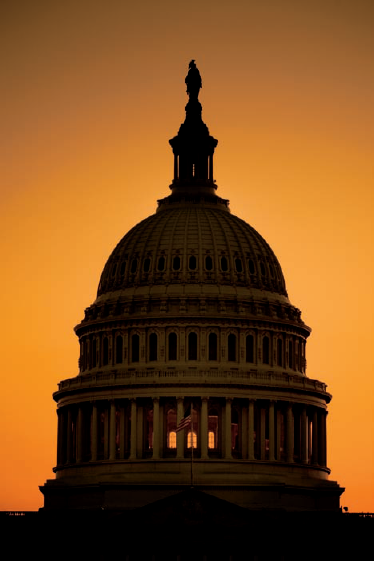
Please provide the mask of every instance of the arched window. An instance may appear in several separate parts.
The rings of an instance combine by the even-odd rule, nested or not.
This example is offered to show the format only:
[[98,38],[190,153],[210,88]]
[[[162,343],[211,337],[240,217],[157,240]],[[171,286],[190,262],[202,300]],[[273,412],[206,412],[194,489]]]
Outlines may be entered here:
[[217,337],[216,333],[210,333],[208,339],[208,344],[209,348],[208,353],[208,360],[217,360]]
[[92,366],[93,368],[96,367],[97,361],[97,348],[96,337],[94,337],[92,343]]
[[283,343],[281,339],[277,339],[277,365],[279,366],[283,366]]
[[172,262],[173,270],[175,271],[179,271],[181,266],[181,261],[179,256],[175,256],[173,259],[173,264]]
[[143,266],[143,271],[145,272],[149,272],[150,268],[151,261],[150,258],[146,258],[144,261]]
[[197,266],[197,261],[195,256],[193,255],[192,254],[189,258],[189,269],[192,270],[196,270]]
[[293,346],[292,341],[289,341],[288,347],[289,355],[288,360],[289,364],[289,368],[293,369]]
[[188,360],[197,360],[197,334],[194,332],[190,332],[188,336]]
[[228,361],[236,361],[236,335],[232,334],[229,334],[228,339]]
[[133,336],[132,334],[132,347],[131,345],[132,353],[132,362],[139,362],[139,336],[138,334],[134,334]]
[[157,334],[155,333],[151,333],[149,337],[149,361],[156,361],[157,359]]
[[168,359],[171,360],[177,360],[177,334],[173,332],[169,334],[168,339]]
[[223,272],[227,272],[228,270],[228,262],[226,257],[224,256],[222,256],[221,259],[221,269]]
[[176,430],[177,426],[176,421],[177,420],[176,411],[174,408],[168,408],[166,416],[166,440],[167,448],[176,449]]
[[137,259],[133,259],[131,265],[131,272],[132,274],[136,273],[138,263]]
[[168,435],[168,448],[172,448],[172,449],[176,448],[177,435],[176,431],[171,431]]
[[243,271],[242,260],[240,258],[236,258],[235,261],[235,267],[237,272],[240,273]]
[[260,262],[260,268],[262,277],[263,276],[267,275],[266,274],[265,266],[263,262]]
[[266,364],[270,364],[270,352],[269,337],[265,336],[264,338],[263,336],[263,363]]
[[211,271],[213,268],[213,263],[212,259],[210,255],[207,255],[205,259],[205,268],[207,271]]
[[104,337],[103,342],[103,366],[108,365],[109,359],[109,351],[108,338],[106,337]]
[[123,339],[121,335],[117,335],[116,340],[116,363],[118,364],[122,363],[123,359]]
[[195,450],[197,447],[197,434],[194,430],[193,434],[191,431],[189,431],[187,441],[187,447],[190,448],[192,447],[192,443]]
[[248,265],[250,274],[255,274],[255,268],[254,261],[251,259],[248,260]]
[[254,363],[254,339],[253,335],[248,335],[246,338],[246,362],[253,363]]
[[165,259],[162,255],[158,260],[158,264],[157,267],[158,271],[164,271],[165,267]]
[[120,269],[120,274],[122,277],[125,273],[127,262],[126,260],[122,262]]
[[213,449],[216,447],[215,444],[215,435],[213,431],[209,431],[208,434],[208,448]]

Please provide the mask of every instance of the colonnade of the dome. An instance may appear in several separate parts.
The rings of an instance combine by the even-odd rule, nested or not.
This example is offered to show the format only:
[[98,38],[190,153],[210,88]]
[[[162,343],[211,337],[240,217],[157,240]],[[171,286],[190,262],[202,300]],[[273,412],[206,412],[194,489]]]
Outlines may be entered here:
[[186,328],[176,325],[160,327],[136,327],[108,329],[82,335],[80,341],[80,373],[94,369],[144,365],[155,366],[161,363],[166,363],[172,366],[184,364],[194,365],[201,362],[208,362],[213,368],[215,364],[227,363],[232,366],[264,365],[263,367],[286,369],[305,375],[306,360],[305,355],[305,337],[292,332],[290,328],[266,329],[213,326],[191,326]]
[[[190,457],[192,441],[195,459],[243,460],[294,463],[326,468],[326,408],[321,406],[282,400],[221,397],[215,398],[202,396],[174,397],[160,395],[152,398],[138,397],[89,400],[63,406],[58,411],[58,443],[57,472],[71,465],[89,462],[172,458],[181,459]],[[192,403],[192,425],[186,430],[177,432],[178,425]]]

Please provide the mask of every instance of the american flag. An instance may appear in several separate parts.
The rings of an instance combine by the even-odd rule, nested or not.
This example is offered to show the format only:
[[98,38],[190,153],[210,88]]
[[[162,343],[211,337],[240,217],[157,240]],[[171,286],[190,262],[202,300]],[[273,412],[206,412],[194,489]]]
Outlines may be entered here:
[[186,411],[184,415],[178,425],[176,429],[176,432],[178,432],[190,426],[191,422],[191,406],[189,406]]

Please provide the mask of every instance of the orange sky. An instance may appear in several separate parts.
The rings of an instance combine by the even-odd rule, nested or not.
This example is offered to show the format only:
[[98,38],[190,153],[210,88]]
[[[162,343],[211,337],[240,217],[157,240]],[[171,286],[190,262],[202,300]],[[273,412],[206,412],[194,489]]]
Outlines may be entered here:
[[307,345],[307,376],[325,381],[333,396],[328,419],[328,462],[332,479],[347,489],[340,501],[352,511],[374,511],[373,225],[374,67],[374,3],[370,0],[237,0],[141,1],[113,0],[2,0],[0,7],[1,106],[0,159],[2,181],[0,207],[2,273],[1,288],[2,333],[0,509],[34,510],[43,505],[38,486],[53,476],[56,453],[57,421],[52,393],[60,380],[77,375],[78,345],[73,329],[95,297],[100,273],[115,244],[133,225],[156,210],[156,199],[167,195],[173,172],[173,157],[167,140],[175,135],[184,117],[185,95],[184,80],[190,59],[195,58],[202,75],[203,118],[219,142],[215,158],[215,174],[220,196],[231,199],[231,210],[256,228],[271,245],[283,268],[291,302],[302,310],[304,321],[314,329]]

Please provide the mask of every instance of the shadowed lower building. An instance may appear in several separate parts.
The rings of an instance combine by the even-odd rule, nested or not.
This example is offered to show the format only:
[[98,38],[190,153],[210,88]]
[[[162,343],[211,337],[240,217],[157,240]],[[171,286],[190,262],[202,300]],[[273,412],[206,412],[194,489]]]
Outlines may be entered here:
[[[176,136],[170,140],[174,156],[174,175],[169,196],[158,201],[157,211],[130,230],[116,246],[103,269],[96,299],[75,331],[80,341],[79,375],[60,382],[54,398],[57,403],[58,431],[56,477],[41,488],[45,500],[44,511],[82,510],[121,513],[187,492],[192,487],[211,501],[221,500],[245,511],[339,512],[339,498],[343,489],[328,477],[326,424],[327,408],[331,398],[323,382],[306,376],[306,343],[310,330],[288,298],[282,270],[271,248],[256,230],[230,212],[227,199],[219,198],[213,172],[213,157],[217,143],[202,120],[198,94],[202,81],[193,60],[186,80],[189,97],[185,120]],[[177,430],[182,420],[189,415],[184,430]]]

